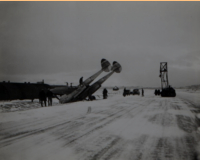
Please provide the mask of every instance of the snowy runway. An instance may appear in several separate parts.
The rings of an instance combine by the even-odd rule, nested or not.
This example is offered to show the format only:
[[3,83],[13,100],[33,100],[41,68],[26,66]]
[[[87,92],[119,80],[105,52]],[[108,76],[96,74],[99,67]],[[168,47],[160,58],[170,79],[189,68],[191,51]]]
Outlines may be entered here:
[[[124,97],[120,94],[115,94],[111,96],[106,100],[101,99],[91,102],[79,102],[62,105],[58,104],[52,107],[40,108],[23,111],[0,113],[2,120],[0,124],[0,154],[1,160],[21,160],[19,159],[39,160],[48,159],[53,160],[57,159],[62,160],[96,160],[100,159],[111,160],[153,160],[157,159],[161,160],[170,159],[193,160],[196,155],[196,147],[198,140],[197,130],[198,126],[194,113],[198,113],[200,109],[193,105],[188,101],[178,97],[174,98],[163,98],[154,96],[152,90],[145,92],[145,97],[135,96]],[[91,113],[86,113],[89,106],[92,108]]]

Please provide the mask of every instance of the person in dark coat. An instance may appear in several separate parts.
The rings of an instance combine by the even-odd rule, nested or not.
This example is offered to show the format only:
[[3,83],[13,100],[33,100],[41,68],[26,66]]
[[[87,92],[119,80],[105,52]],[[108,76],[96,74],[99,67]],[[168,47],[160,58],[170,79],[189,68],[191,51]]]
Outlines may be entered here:
[[154,93],[156,96],[158,93],[158,91],[156,89]]
[[107,94],[108,92],[106,88],[104,88],[103,93],[103,98],[106,99],[108,95]]
[[144,91],[142,87],[142,96],[144,96]]
[[81,77],[79,81],[79,85],[81,86],[83,82],[83,77]]
[[126,88],[124,88],[123,95],[125,98],[126,94]]
[[52,106],[52,100],[53,94],[48,88],[47,94],[48,102],[48,106]]
[[46,94],[44,90],[42,89],[39,94],[39,98],[42,108],[43,106],[43,101],[46,107]]

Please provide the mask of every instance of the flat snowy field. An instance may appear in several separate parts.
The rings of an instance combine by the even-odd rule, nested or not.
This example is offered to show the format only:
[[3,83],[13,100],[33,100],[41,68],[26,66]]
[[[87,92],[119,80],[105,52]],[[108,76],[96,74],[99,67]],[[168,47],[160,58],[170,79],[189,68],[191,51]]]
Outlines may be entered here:
[[[103,101],[101,91],[97,92],[97,101],[87,101],[64,104],[59,104],[55,99],[52,107],[40,107],[37,99],[32,103],[29,101],[22,101],[0,102],[0,159],[3,160],[100,160],[192,160],[197,159],[199,148],[200,132],[198,128],[200,124],[198,119],[200,110],[200,92],[189,92],[186,90],[177,90],[177,97],[173,98],[162,98],[154,95],[154,90],[145,90],[145,96],[132,96],[122,97],[122,91],[116,92],[109,90],[109,98]],[[87,113],[89,107],[91,107],[91,113]]]

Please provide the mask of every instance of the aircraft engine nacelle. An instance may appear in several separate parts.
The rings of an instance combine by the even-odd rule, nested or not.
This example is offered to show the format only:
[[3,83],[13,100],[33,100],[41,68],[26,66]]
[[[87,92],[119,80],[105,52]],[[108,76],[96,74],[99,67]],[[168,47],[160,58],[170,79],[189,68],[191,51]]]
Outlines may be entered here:
[[106,72],[109,72],[111,67],[110,66],[110,62],[105,59],[102,59],[101,62],[102,70]]
[[115,61],[114,60],[113,65],[111,69],[113,71],[117,73],[120,73],[122,69],[121,65],[117,62]]

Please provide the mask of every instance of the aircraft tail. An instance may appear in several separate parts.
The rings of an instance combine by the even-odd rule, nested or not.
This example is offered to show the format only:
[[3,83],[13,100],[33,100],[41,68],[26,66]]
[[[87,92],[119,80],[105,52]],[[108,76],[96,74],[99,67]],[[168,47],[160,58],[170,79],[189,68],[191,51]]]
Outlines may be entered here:
[[83,83],[84,85],[88,85],[96,78],[104,71],[107,72],[109,72],[111,67],[110,66],[110,62],[105,59],[102,59],[101,62],[102,69],[90,77],[86,79]]
[[101,62],[102,70],[106,72],[109,72],[110,70],[110,62],[105,59],[102,59]]
[[114,72],[119,73],[122,71],[122,67],[121,66],[118,62],[114,61],[113,64],[112,69],[111,67],[112,72],[108,73],[108,74],[101,78],[89,87],[80,95],[79,94],[79,99],[81,99],[81,100],[86,98],[86,97],[91,95],[97,91],[101,86]]
[[122,67],[121,66],[118,62],[114,61],[113,64],[112,68],[110,69],[113,71],[117,73],[120,73],[122,71]]

